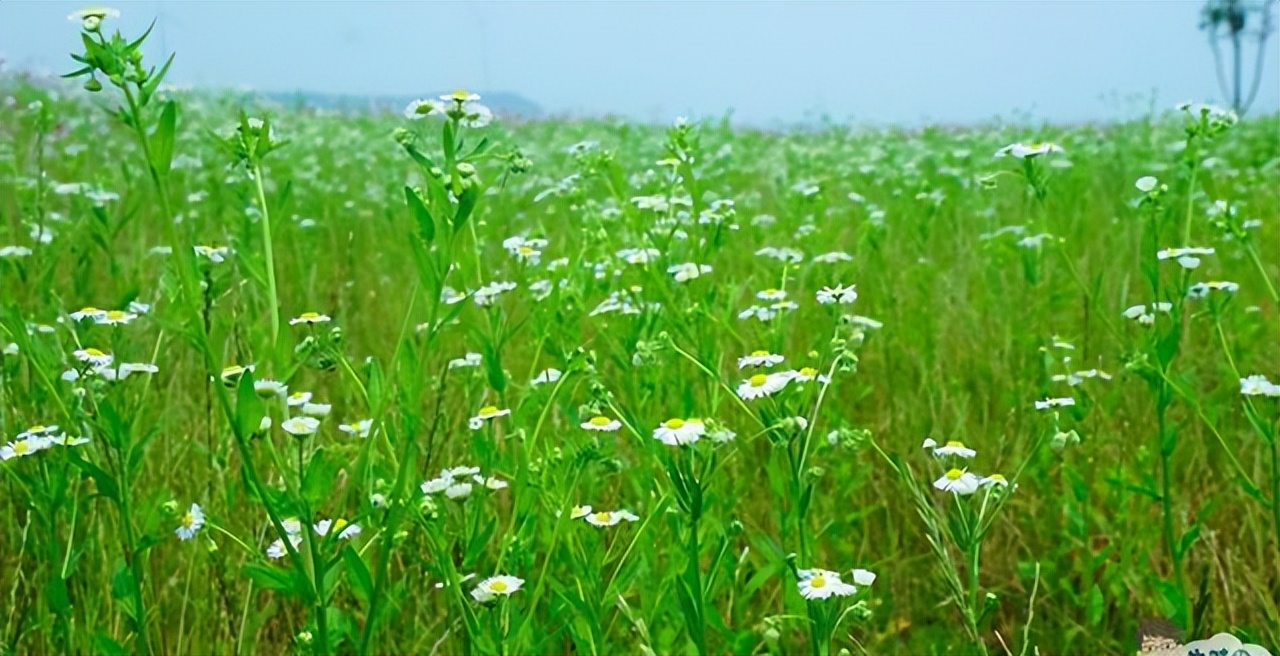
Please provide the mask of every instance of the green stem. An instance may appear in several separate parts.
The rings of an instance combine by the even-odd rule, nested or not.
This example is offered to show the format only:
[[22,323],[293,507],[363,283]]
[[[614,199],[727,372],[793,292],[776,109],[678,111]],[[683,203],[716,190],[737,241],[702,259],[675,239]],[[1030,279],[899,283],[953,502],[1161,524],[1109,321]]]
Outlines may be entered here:
[[279,314],[280,310],[274,263],[273,245],[269,212],[263,184],[261,167],[259,163],[253,162],[252,167],[257,196],[262,215],[262,226],[270,312],[272,332],[272,350],[271,357],[274,362],[278,342],[280,323]]

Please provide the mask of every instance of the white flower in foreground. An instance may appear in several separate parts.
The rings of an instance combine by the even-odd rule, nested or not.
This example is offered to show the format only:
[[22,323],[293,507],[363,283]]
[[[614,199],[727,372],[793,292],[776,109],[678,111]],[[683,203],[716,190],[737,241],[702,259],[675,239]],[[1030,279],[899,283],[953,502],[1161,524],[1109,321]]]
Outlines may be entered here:
[[404,115],[407,119],[414,120],[419,120],[431,116],[444,114],[446,109],[444,103],[434,99],[419,99],[411,102],[407,105],[404,111]]
[[1163,249],[1156,254],[1159,260],[1177,259],[1186,256],[1198,256],[1211,255],[1215,253],[1215,249],[1211,247],[1181,247],[1177,248],[1171,248]]
[[230,255],[230,248],[225,246],[217,247],[213,247],[202,245],[197,245],[192,248],[196,255],[208,259],[212,263],[216,264],[224,262],[226,258]]
[[705,434],[705,425],[699,420],[686,420],[678,418],[671,418],[659,425],[654,431],[654,437],[667,446],[678,446],[695,443]]
[[1280,386],[1269,381],[1266,376],[1254,374],[1240,380],[1240,391],[1242,395],[1251,396],[1257,396],[1280,397]]
[[592,505],[583,505],[581,506],[574,506],[570,512],[570,519],[581,519],[591,514],[592,510]]
[[[266,554],[269,558],[274,560],[282,557],[288,553],[288,551],[285,546],[283,540],[278,538],[272,542],[267,549]],[[301,545],[303,538],[299,532],[289,532],[288,539],[295,550]]]
[[868,587],[874,584],[877,577],[877,575],[869,570],[861,569],[853,569],[851,573],[853,582],[857,586],[861,586]]
[[616,525],[622,521],[637,522],[639,517],[627,510],[617,510],[615,511],[603,511],[591,513],[585,516],[585,521],[593,526],[602,527],[610,527]]
[[798,370],[782,372],[783,375],[787,376],[789,380],[799,383],[810,382],[816,380],[820,383],[825,385],[830,383],[830,379],[827,375],[819,373],[818,370],[812,367],[804,367]]
[[668,267],[667,272],[671,274],[676,282],[686,282],[712,272],[713,268],[709,265],[692,263],[683,263]]
[[331,404],[313,403],[303,403],[301,410],[304,415],[311,417],[322,418],[329,415],[332,408]]
[[26,247],[10,245],[1,247],[0,248],[0,258],[21,257],[28,257],[32,255],[32,250]]
[[761,366],[770,367],[784,361],[785,357],[781,355],[773,354],[768,351],[762,350],[756,350],[746,356],[740,357],[737,362],[739,370],[751,366]]
[[289,320],[289,325],[310,324],[317,324],[330,322],[332,318],[327,315],[314,312],[305,312],[298,316]]
[[1158,184],[1157,178],[1150,176],[1142,176],[1135,183],[1135,187],[1141,192],[1148,193],[1154,190]]
[[1223,291],[1229,293],[1236,293],[1239,289],[1238,283],[1227,281],[1210,281],[1196,283],[1189,288],[1187,294],[1188,298],[1198,299],[1206,297],[1211,291]]
[[473,430],[477,430],[484,426],[484,422],[499,417],[509,415],[512,411],[509,409],[501,409],[492,405],[481,407],[476,416],[469,419],[469,427]]
[[936,489],[958,495],[969,495],[974,493],[982,482],[979,476],[963,470],[953,468],[947,472],[933,483]]
[[980,479],[980,486],[985,488],[998,487],[1005,488],[1009,487],[1009,482],[1002,474],[993,474]]
[[921,448],[926,450],[933,449],[937,447],[937,443],[935,439],[931,438],[926,438],[923,442]]
[[816,299],[819,304],[831,304],[835,303],[844,304],[852,304],[857,300],[858,294],[854,285],[846,287],[842,285],[838,285],[834,287],[824,287],[816,293]]
[[373,419],[362,419],[353,424],[340,424],[337,429],[342,432],[356,437],[367,438],[371,430],[373,423]]
[[559,380],[562,375],[560,370],[554,368],[550,368],[543,371],[531,381],[531,384],[535,386],[549,383],[553,383]]
[[622,425],[620,421],[603,416],[595,416],[579,425],[584,429],[594,431],[611,432],[619,430]]
[[327,536],[331,529],[337,531],[339,539],[348,540],[360,534],[362,530],[360,526],[356,524],[350,524],[344,519],[340,518],[336,520],[324,519],[313,525],[313,530],[321,537]]
[[50,446],[51,442],[47,437],[32,436],[30,437],[20,438],[9,443],[0,448],[0,460],[5,460],[32,455]]
[[836,251],[818,255],[813,257],[811,261],[822,263],[832,263],[853,261],[854,257],[844,252]]
[[486,477],[479,475],[474,475],[473,479],[476,483],[489,490],[499,490],[507,488],[509,486],[508,482],[492,476]]
[[281,382],[269,379],[262,379],[253,381],[254,390],[258,396],[266,398],[274,396],[286,397],[288,389],[287,385]]
[[456,358],[451,360],[448,365],[449,369],[461,368],[478,367],[482,362],[482,355],[478,353],[468,352],[461,358]]
[[315,434],[319,428],[320,422],[318,419],[307,416],[297,416],[284,420],[280,425],[283,430],[292,435],[300,437]]
[[722,427],[717,427],[707,434],[707,438],[719,444],[727,443],[736,438],[736,433],[728,428]]
[[95,348],[88,347],[83,349],[75,350],[72,354],[80,361],[89,363],[95,366],[101,367],[110,365],[113,359],[112,355]]
[[756,374],[741,383],[736,392],[743,400],[752,400],[773,394],[783,389],[791,378],[784,374]]
[[1018,142],[1008,145],[995,152],[994,157],[999,158],[1010,156],[1019,159],[1025,159],[1032,158],[1052,153],[1060,153],[1065,152],[1063,148],[1055,144],[1047,142],[1039,143],[1027,143]]
[[88,318],[93,319],[106,314],[106,311],[91,306],[87,306],[77,311],[72,312],[68,315],[74,320],[79,321]]
[[124,325],[129,323],[136,319],[138,315],[133,313],[119,310],[112,310],[100,314],[94,315],[93,318],[97,324],[104,325]]
[[784,290],[773,288],[768,289],[757,292],[755,296],[761,300],[774,301],[780,301],[785,300],[787,296],[787,292]]
[[820,569],[798,570],[799,579],[798,588],[801,595],[805,600],[827,599],[833,596],[842,597],[856,594],[856,589],[854,585],[843,582],[838,572]]
[[968,447],[961,441],[948,441],[943,446],[935,448],[933,452],[935,456],[940,457],[954,456],[968,459],[976,456],[976,450]]
[[119,365],[95,368],[93,372],[110,381],[124,380],[134,373],[156,374],[159,370],[158,366],[148,363],[119,363]]
[[1049,398],[1042,400],[1035,401],[1034,405],[1036,410],[1045,410],[1058,407],[1075,406],[1075,399],[1071,397],[1059,397],[1057,398]]
[[477,602],[487,602],[498,596],[508,596],[521,589],[524,583],[523,579],[507,575],[497,575],[484,580],[470,593]]
[[179,526],[175,529],[175,533],[181,540],[186,541],[192,539],[203,526],[205,522],[205,517],[199,505],[193,502],[189,509],[181,518]]
[[473,490],[472,484],[468,482],[452,482],[444,491],[447,498],[456,500],[465,498],[469,496]]
[[286,400],[287,406],[292,407],[300,407],[307,403],[309,403],[313,396],[311,392],[300,391],[289,395]]

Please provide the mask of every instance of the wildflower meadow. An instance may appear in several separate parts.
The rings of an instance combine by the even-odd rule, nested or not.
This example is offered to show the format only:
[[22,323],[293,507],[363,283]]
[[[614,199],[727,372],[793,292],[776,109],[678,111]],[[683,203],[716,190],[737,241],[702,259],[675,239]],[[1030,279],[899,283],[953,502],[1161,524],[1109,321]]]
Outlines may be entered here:
[[1188,102],[1127,123],[1062,125],[1007,121],[969,127],[744,129],[724,121],[523,120],[495,115],[474,92],[431,94],[396,113],[322,111],[164,84],[172,60],[142,55],[149,34],[119,34],[111,10],[90,10],[55,26],[83,37],[59,82],[6,73],[0,87],[0,654],[1134,654],[1144,621],[1168,624],[1177,643],[1229,632],[1240,654],[1280,646],[1280,139],[1276,120]]

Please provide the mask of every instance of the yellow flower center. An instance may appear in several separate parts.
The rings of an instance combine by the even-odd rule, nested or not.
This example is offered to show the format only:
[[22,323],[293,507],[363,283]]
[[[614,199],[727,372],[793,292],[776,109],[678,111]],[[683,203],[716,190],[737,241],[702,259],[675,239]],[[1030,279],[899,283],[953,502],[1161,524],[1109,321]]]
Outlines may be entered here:
[[948,441],[945,446],[951,448],[965,448],[964,443],[960,441]]
[[767,295],[776,295],[780,293],[780,290],[779,290],[775,288],[770,288],[763,291]]
[[29,442],[26,440],[16,441],[13,448],[15,453],[18,455],[23,455],[29,452]]
[[535,252],[533,248],[528,246],[520,246],[517,250],[520,254],[525,255],[530,255]]
[[501,593],[507,591],[509,585],[504,581],[498,580],[491,583],[491,588],[494,592]]
[[769,351],[763,350],[757,350],[750,353],[751,357],[761,357],[770,355]]
[[319,318],[319,314],[315,312],[303,312],[299,318],[305,320],[313,320]]
[[991,474],[988,478],[995,482],[1006,482],[1005,476],[998,474]]
[[105,355],[105,353],[95,348],[90,347],[83,349],[87,356],[96,358],[101,357]]
[[590,506],[575,506],[571,511],[571,518],[576,519],[586,516],[590,511]]
[[753,387],[762,387],[766,382],[768,377],[764,374],[757,374],[752,376],[749,380],[749,384]]
[[677,430],[681,428],[685,425],[685,420],[677,418],[672,418],[663,423],[665,427],[671,430]]
[[825,577],[821,575],[818,575],[811,578],[809,582],[811,588],[822,588],[826,586],[827,582]]
[[28,429],[28,432],[33,433],[37,433],[45,431],[46,427],[43,425],[36,425]]
[[603,512],[598,512],[593,515],[595,519],[599,522],[606,523],[610,520],[611,516],[610,512],[601,511]]
[[963,471],[959,469],[953,468],[946,473],[945,477],[949,480],[955,481],[960,479],[964,473]]
[[497,407],[492,405],[481,407],[478,413],[480,417],[486,417],[496,415],[498,411]]
[[349,523],[344,519],[338,518],[333,523],[333,530],[336,532],[341,532]]
[[190,529],[193,525],[195,521],[194,517],[191,512],[187,512],[182,519],[182,525],[186,528]]
[[606,417],[602,416],[596,416],[589,420],[592,425],[599,426],[604,426],[610,424],[610,419]]
[[810,367],[805,367],[799,370],[800,376],[809,377],[815,377],[817,373],[817,369]]
[[456,101],[461,102],[467,100],[470,94],[465,90],[459,89],[452,92],[452,98]]
[[106,317],[108,320],[117,321],[122,320],[126,316],[124,311],[117,310],[113,310],[106,313]]
[[96,313],[100,311],[97,307],[87,306],[80,310],[81,313],[88,314],[92,314]]

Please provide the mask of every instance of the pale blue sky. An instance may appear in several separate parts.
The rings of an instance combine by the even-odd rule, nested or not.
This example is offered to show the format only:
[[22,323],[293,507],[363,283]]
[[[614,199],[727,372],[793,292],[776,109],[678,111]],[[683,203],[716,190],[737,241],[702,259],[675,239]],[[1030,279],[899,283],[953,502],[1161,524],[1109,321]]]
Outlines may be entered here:
[[[1122,117],[1145,111],[1153,94],[1160,109],[1184,100],[1221,102],[1205,37],[1197,28],[1200,0],[924,0],[816,2],[223,2],[173,0],[111,3],[123,12],[119,27],[134,35],[156,16],[160,18],[151,51],[175,50],[174,83],[281,91],[306,90],[358,94],[420,94],[457,87],[518,92],[552,112],[613,113],[663,122],[677,115],[709,116],[733,109],[736,120],[757,124],[798,121],[826,113],[836,118],[883,123],[971,122],[1021,111],[1052,122]],[[9,67],[62,72],[69,70],[68,52],[77,46],[77,31],[65,15],[92,3],[0,0],[0,49]],[[1273,37],[1255,113],[1280,107],[1280,49]]]

